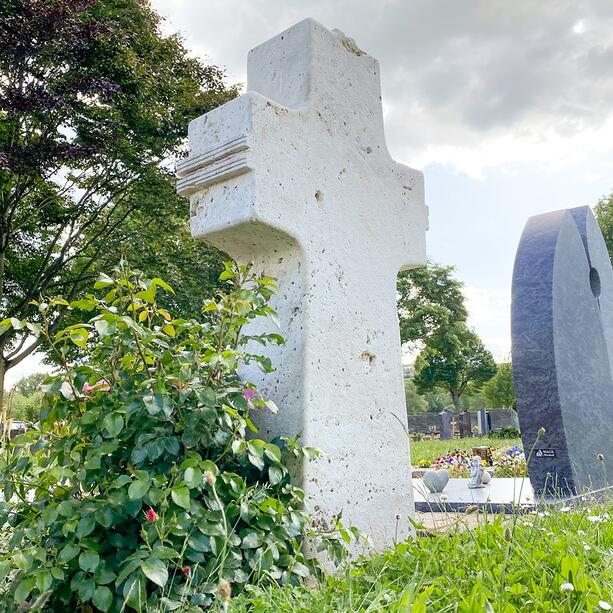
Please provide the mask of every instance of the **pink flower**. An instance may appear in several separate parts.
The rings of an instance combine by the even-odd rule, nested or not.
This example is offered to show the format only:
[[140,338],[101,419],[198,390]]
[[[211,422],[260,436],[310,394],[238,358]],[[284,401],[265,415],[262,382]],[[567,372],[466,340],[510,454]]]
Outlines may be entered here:
[[188,567],[183,567],[181,570],[184,575],[188,577],[190,574],[190,568]]
[[90,386],[88,382],[85,382],[82,389],[83,393],[90,393],[98,391],[107,392],[111,391],[111,388],[109,384],[105,379],[102,379]]
[[243,395],[244,395],[245,399],[249,401],[249,400],[253,399],[256,395],[256,391],[254,389],[250,388],[246,388]]
[[156,521],[158,517],[157,513],[151,508],[149,508],[145,513],[146,520],[152,523]]

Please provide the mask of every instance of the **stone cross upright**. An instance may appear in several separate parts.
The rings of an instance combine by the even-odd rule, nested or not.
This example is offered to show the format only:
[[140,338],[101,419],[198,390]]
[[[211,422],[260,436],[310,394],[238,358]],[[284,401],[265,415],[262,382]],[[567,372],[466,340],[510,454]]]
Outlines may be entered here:
[[[359,49],[353,40],[308,18],[249,52],[247,93],[191,122],[189,129],[190,155],[178,168],[178,193],[190,196],[192,235],[208,241],[241,262],[253,261],[258,270],[277,277],[281,291],[273,300],[287,344],[267,350],[277,370],[268,376],[248,368],[242,373],[278,404],[280,413],[255,416],[264,437],[301,435],[300,443],[321,449],[326,457],[302,463],[295,476],[306,493],[308,507],[322,526],[329,525],[333,515],[343,512],[343,522],[368,532],[378,549],[408,535],[413,504],[396,299],[396,278],[399,270],[425,264],[426,213],[422,173],[392,161],[384,137],[378,62]],[[270,329],[270,321],[255,323],[250,333]]]

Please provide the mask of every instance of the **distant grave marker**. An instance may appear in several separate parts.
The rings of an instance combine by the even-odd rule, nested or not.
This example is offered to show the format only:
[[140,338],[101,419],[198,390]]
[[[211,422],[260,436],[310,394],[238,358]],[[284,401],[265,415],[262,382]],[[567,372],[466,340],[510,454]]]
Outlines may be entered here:
[[451,440],[453,437],[453,431],[451,415],[450,411],[444,410],[439,413],[440,417],[441,426],[440,431],[440,440]]
[[465,412],[459,414],[459,420],[460,438],[467,438],[472,436],[471,416],[469,412],[465,411]]

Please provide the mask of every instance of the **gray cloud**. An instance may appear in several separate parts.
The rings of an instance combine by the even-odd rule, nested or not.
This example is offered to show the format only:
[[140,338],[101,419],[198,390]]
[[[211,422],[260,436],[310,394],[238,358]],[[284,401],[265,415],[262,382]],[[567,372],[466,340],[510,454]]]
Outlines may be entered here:
[[508,132],[537,135],[548,130],[567,137],[603,124],[613,113],[613,0],[333,0],[209,0],[203,3],[186,0],[154,0],[156,8],[169,16],[172,25],[181,29],[197,52],[210,54],[212,60],[227,66],[234,79],[244,79],[246,50],[308,15],[330,28],[337,27],[356,39],[359,45],[381,61],[389,138],[392,149],[400,150],[409,157],[421,155],[427,146],[470,146],[478,140]]
[[389,64],[397,66],[391,83],[386,84],[386,92],[394,91],[407,105],[416,102],[427,107],[444,122],[452,118],[474,131],[481,132],[527,124],[558,126],[563,133],[573,126],[579,129],[588,123],[599,124],[611,114],[613,98],[613,2],[513,2],[509,1],[449,2],[440,0],[394,4],[389,19],[389,29],[373,35],[372,45],[380,49]]

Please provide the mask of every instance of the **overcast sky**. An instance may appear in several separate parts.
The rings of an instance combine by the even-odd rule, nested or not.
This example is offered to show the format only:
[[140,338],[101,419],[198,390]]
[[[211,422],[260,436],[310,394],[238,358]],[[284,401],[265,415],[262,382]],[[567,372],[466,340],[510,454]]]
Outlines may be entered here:
[[465,282],[472,323],[499,360],[510,352],[509,312],[511,275],[515,250],[526,218],[540,212],[585,204],[594,205],[599,197],[613,190],[613,0],[293,0],[153,0],[154,7],[167,18],[166,28],[182,32],[188,46],[198,55],[227,69],[229,82],[245,82],[247,50],[306,17],[313,17],[329,28],[338,28],[355,39],[361,48],[380,60],[387,138],[392,155],[400,162],[425,170],[426,200],[430,208],[429,257],[436,261],[457,266],[457,276]]
[[[512,266],[517,243],[527,217],[545,211],[586,204],[594,205],[599,197],[613,190],[613,0],[187,0],[153,0],[154,7],[166,18],[165,30],[180,32],[193,53],[226,69],[229,83],[246,82],[246,55],[249,49],[304,18],[313,17],[329,28],[339,28],[381,62],[386,133],[391,153],[398,161],[425,170],[426,200],[430,208],[429,257],[438,262],[456,266],[458,275],[465,283],[471,322],[499,361],[510,352],[509,312]],[[14,381],[24,373],[17,368],[9,377]],[[30,362],[23,368],[36,369]]]

